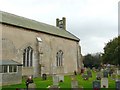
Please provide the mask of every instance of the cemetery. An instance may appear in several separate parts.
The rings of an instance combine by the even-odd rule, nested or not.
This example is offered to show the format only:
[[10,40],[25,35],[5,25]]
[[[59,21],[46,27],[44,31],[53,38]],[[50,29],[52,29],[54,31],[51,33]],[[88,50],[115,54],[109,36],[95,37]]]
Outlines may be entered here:
[[[120,89],[120,76],[116,74],[116,76],[114,76],[114,80],[111,74],[111,77],[106,70],[101,71],[97,71],[97,72],[94,70],[86,69],[84,72],[79,74],[77,72],[77,76],[73,71],[73,75],[60,75],[46,76],[46,77],[44,76],[40,78],[33,78],[34,83],[29,84],[28,88],[35,88],[35,90],[40,90],[44,89],[49,90],[54,90],[53,88],[55,88],[55,90],[67,89],[69,90],[69,89],[71,90],[71,88],[80,88],[77,90],[105,90],[109,89],[114,90],[120,90],[119,87]],[[7,90],[8,88],[12,90],[17,90],[18,87],[18,90],[25,90],[26,86],[25,83],[26,81],[24,77],[21,84],[20,84],[5,86],[1,87],[4,89],[2,90]],[[101,77],[99,78],[101,79],[97,79],[97,76]],[[21,88],[23,89],[20,89]]]

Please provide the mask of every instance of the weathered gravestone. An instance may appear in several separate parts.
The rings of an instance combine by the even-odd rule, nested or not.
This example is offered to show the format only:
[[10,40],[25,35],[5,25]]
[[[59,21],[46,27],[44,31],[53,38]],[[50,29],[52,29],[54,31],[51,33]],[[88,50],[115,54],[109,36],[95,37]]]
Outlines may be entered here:
[[101,88],[108,88],[108,78],[102,78],[101,81]]
[[100,86],[100,81],[93,81],[93,90],[100,90],[101,84]]
[[118,69],[117,72],[118,75],[120,75],[120,69]]
[[57,75],[53,75],[53,85],[59,85],[59,76]]
[[117,74],[115,73],[114,72],[111,76],[112,79],[115,80],[117,79]]
[[87,74],[83,74],[82,77],[84,80],[88,80],[89,78]]
[[103,76],[104,78],[108,78],[108,71],[106,70],[103,71]]
[[116,81],[116,90],[120,90],[120,81]]
[[35,90],[36,86],[35,83],[30,83],[28,86],[28,90],[32,88],[32,90]]
[[102,73],[101,72],[97,72],[96,78],[97,80],[101,80],[102,76]]
[[49,90],[59,90],[59,89],[58,85],[53,85],[49,87]]
[[71,83],[71,88],[78,88],[78,81],[76,80],[72,80]]
[[92,77],[92,74],[91,70],[88,70],[87,73],[88,77]]
[[42,79],[45,80],[47,79],[47,75],[46,74],[42,74]]
[[58,75],[59,78],[59,82],[64,82],[64,75]]
[[75,76],[73,74],[71,77],[71,88],[78,88],[78,81],[77,81]]

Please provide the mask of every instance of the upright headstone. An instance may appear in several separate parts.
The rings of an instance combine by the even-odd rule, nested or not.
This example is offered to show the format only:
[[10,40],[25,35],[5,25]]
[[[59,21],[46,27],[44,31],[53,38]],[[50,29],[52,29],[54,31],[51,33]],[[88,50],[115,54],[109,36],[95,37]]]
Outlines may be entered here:
[[64,75],[58,75],[59,78],[59,82],[64,82]]
[[53,85],[59,85],[59,76],[57,75],[53,75]]
[[34,90],[35,90],[36,86],[35,83],[30,83],[28,86],[29,89],[33,88],[31,89]]
[[111,76],[112,79],[115,80],[117,79],[117,74],[115,73],[114,72]]
[[83,74],[82,77],[84,80],[88,80],[89,78],[90,77],[86,74]]
[[108,78],[102,78],[101,81],[101,88],[108,88]]
[[102,73],[101,72],[97,72],[96,78],[97,80],[101,80],[102,76]]
[[92,73],[90,69],[87,71],[87,73],[88,77],[92,77]]
[[118,75],[120,75],[120,69],[118,69],[117,72]]
[[103,71],[103,76],[104,78],[108,78],[108,71],[106,70]]
[[45,80],[47,79],[47,75],[46,74],[42,74],[42,79]]
[[116,81],[116,90],[120,90],[120,81]]
[[93,81],[93,90],[100,90],[101,84],[100,86],[100,81]]
[[78,82],[73,74],[71,77],[71,88],[78,88]]
[[58,85],[53,85],[49,87],[49,90],[59,90],[59,89]]

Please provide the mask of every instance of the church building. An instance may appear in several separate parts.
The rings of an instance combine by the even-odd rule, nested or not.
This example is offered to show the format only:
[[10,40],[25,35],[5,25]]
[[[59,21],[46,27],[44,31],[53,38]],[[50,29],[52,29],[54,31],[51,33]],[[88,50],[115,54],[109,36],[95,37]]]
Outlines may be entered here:
[[81,60],[81,46],[79,45],[80,39],[78,38],[67,30],[66,29],[66,18],[64,17],[63,16],[62,20],[56,19],[56,26],[54,26],[43,23],[33,20],[2,11],[0,11],[1,16],[2,14],[2,19],[0,19],[0,32],[2,37],[1,39],[2,43],[0,43],[3,46],[0,50],[0,59],[2,63],[0,65],[1,69],[0,70],[0,74],[8,74],[12,72],[19,73],[21,73],[21,76],[27,76],[31,75],[34,77],[38,77],[42,75],[43,74],[51,75],[56,74],[71,74],[75,71],[79,72],[81,68],[82,63]]

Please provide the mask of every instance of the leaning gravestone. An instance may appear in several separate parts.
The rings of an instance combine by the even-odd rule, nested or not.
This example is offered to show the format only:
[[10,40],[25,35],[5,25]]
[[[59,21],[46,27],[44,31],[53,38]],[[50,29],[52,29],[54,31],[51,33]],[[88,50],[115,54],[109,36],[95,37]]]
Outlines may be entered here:
[[120,81],[116,81],[116,90],[120,90]]
[[108,78],[102,78],[101,81],[101,88],[108,88]]
[[93,90],[100,90],[101,84],[100,86],[100,81],[93,81]]
[[57,75],[53,75],[53,85],[59,85],[59,76]]

